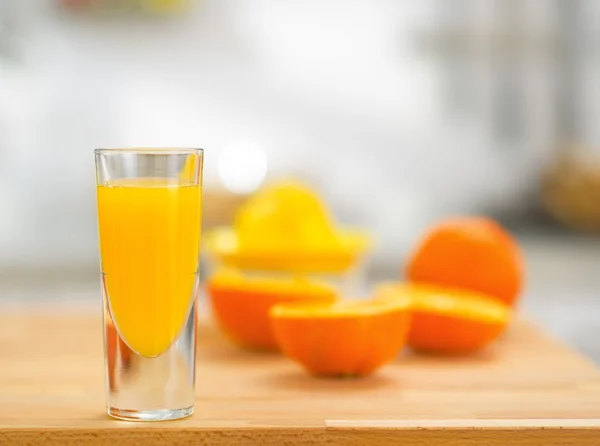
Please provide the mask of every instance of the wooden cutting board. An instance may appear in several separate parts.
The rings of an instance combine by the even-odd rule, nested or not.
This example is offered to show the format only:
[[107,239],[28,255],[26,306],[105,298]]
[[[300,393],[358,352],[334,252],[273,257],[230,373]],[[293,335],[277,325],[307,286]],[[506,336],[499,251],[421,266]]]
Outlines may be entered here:
[[311,444],[350,445],[529,445],[600,445],[600,372],[591,362],[524,322],[516,323],[498,344],[477,356],[451,359],[406,354],[374,376],[363,379],[317,379],[304,374],[295,364],[276,354],[252,353],[233,347],[210,325],[201,326],[195,414],[188,419],[158,423],[137,423],[114,421],[105,416],[102,340],[100,314],[30,308],[27,312],[10,310],[0,312],[0,445],[54,444],[59,445],[261,445]]

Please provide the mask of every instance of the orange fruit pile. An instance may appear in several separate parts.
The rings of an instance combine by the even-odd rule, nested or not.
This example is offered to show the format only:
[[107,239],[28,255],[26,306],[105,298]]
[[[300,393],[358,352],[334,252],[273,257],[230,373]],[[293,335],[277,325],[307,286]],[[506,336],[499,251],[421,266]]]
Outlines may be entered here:
[[274,336],[269,318],[270,308],[276,304],[284,302],[291,303],[330,303],[338,299],[335,290],[327,285],[312,280],[299,278],[279,278],[260,276],[251,277],[232,270],[223,270],[212,276],[207,283],[207,290],[212,304],[212,308],[217,321],[225,333],[235,342],[247,347],[262,349],[277,349],[278,345]]
[[372,299],[359,301],[339,301],[333,288],[313,280],[252,276],[229,270],[219,272],[208,280],[208,290],[217,320],[227,335],[238,344],[253,348],[279,349],[313,375],[336,376],[361,376],[368,375],[395,358],[406,344],[415,350],[451,354],[470,353],[485,347],[498,338],[509,324],[523,284],[524,273],[521,254],[516,241],[498,224],[486,218],[464,218],[445,221],[431,228],[415,249],[406,266],[407,281],[379,284]]
[[327,305],[278,305],[272,308],[271,315],[275,336],[282,350],[287,356],[303,365],[310,374],[324,376],[363,376],[371,373],[381,366],[393,360],[405,344],[410,322],[410,299],[399,298],[392,301],[343,301]]

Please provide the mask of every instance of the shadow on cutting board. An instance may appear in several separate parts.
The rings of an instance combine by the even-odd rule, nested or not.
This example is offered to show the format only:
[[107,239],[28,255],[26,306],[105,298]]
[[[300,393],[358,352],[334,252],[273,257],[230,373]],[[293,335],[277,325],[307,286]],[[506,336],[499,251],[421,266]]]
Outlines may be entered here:
[[260,383],[267,388],[275,388],[289,390],[313,391],[317,392],[321,391],[346,393],[351,392],[368,392],[375,389],[398,388],[400,384],[397,379],[393,379],[383,370],[376,374],[364,377],[350,377],[346,378],[334,377],[315,377],[299,369],[293,371],[291,370],[276,374],[269,374],[264,376],[264,383]]

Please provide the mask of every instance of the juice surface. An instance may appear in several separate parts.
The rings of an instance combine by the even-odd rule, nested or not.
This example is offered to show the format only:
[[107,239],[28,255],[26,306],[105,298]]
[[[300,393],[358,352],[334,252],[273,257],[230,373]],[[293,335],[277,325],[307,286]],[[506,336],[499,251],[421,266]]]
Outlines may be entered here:
[[100,247],[103,278],[113,320],[122,338],[132,350],[146,357],[156,357],[167,350],[179,334],[187,318],[196,289],[201,223],[201,186],[183,183],[175,179],[143,178],[114,181],[97,187]]

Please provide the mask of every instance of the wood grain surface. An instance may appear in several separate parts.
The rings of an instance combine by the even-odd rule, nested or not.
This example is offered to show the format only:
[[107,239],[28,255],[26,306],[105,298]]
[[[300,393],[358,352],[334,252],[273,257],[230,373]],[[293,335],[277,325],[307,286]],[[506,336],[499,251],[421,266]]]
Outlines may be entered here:
[[361,379],[319,379],[308,376],[296,365],[277,354],[255,353],[241,350],[230,344],[208,323],[200,328],[195,415],[185,420],[156,423],[119,422],[109,419],[104,410],[104,381],[100,315],[87,312],[19,307],[0,310],[0,445],[189,445],[286,445],[290,444],[381,445],[564,445],[600,445],[600,372],[591,362],[524,322],[516,323],[500,342],[481,354],[466,358],[443,358],[406,353],[374,376]]

